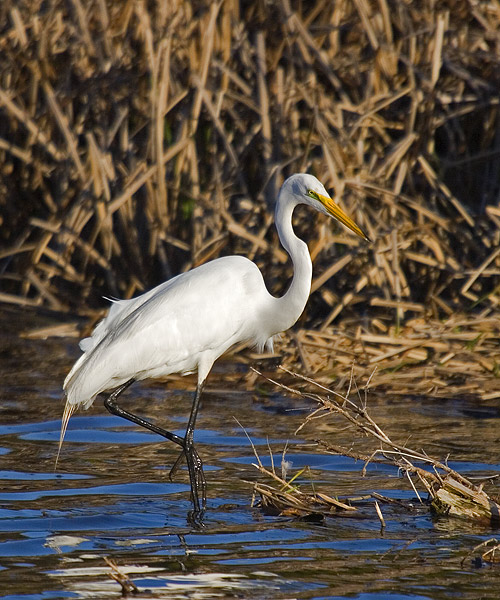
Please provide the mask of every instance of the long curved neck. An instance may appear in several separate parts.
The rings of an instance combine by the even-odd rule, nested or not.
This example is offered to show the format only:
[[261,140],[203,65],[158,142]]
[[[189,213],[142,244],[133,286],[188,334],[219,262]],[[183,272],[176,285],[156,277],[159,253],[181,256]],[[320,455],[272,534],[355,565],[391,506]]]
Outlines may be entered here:
[[291,258],[294,269],[293,279],[286,293],[282,297],[277,299],[278,310],[276,320],[277,331],[282,331],[293,325],[302,314],[310,293],[312,277],[312,263],[307,245],[295,235],[292,225],[292,213],[297,203],[285,200],[279,197],[276,206],[275,221],[280,241]]

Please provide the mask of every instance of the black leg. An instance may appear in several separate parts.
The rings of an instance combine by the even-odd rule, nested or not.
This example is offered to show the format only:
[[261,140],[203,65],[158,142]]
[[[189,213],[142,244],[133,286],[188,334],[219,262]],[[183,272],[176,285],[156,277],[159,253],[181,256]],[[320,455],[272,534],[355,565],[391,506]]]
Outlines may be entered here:
[[126,419],[162,436],[184,448],[185,444],[184,439],[137,416],[125,410],[117,405],[116,401],[119,395],[129,387],[135,380],[133,378],[112,392],[104,401],[104,405],[109,412],[115,415]]
[[[174,464],[170,472],[171,478],[178,467],[182,458],[186,458],[190,481],[193,510],[188,517],[193,524],[200,524],[206,504],[206,482],[203,471],[203,464],[193,443],[193,434],[203,385],[197,387],[189,420],[184,438],[172,433],[149,422],[121,408],[117,403],[117,398],[136,380],[132,379],[113,391],[104,401],[104,405],[111,414],[122,417],[151,431],[181,446],[183,450],[181,454]],[[199,496],[201,490],[202,500],[201,507]]]
[[[202,510],[199,509],[199,500],[197,504],[193,499],[193,503],[195,507],[195,512],[203,512],[206,507],[206,482],[203,470],[203,464],[195,448],[193,441],[193,437],[195,425],[200,403],[204,382],[197,386],[197,387],[184,439],[184,451],[190,476],[192,491],[195,486],[197,494],[201,489],[202,501]],[[195,484],[193,487],[193,481]],[[196,506],[198,503],[198,509]]]

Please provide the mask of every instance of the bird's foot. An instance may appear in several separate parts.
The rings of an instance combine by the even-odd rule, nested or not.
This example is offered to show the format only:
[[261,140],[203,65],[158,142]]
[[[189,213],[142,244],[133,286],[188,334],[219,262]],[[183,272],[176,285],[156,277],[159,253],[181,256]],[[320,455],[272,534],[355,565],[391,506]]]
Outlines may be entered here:
[[[185,452],[186,460],[190,477],[191,491],[191,497],[194,509],[194,511],[203,513],[206,507],[206,481],[203,469],[203,463],[195,447],[192,443],[186,443]],[[200,491],[201,493],[201,507],[200,504]]]
[[205,510],[193,510],[188,511],[187,520],[188,524],[197,530],[202,529],[206,527],[204,519]]
[[[195,447],[192,442],[185,442],[183,449],[173,465],[169,473],[169,479],[172,480],[183,460],[186,459],[190,479],[191,491],[191,498],[193,505],[193,511],[190,512],[195,516],[194,521],[198,520],[196,516],[203,515],[206,507],[206,481],[203,469],[203,463]],[[200,491],[201,493],[201,506],[200,503]]]
[[185,453],[183,449],[179,455],[169,472],[169,477],[170,481],[173,481],[173,479],[182,461],[185,457]]

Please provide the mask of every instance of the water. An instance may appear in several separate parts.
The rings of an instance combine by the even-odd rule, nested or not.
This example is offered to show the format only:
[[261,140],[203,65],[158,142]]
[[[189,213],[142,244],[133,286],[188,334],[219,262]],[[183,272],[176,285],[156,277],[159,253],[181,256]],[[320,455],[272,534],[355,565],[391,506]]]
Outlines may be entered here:
[[[57,471],[53,471],[62,409],[61,382],[77,354],[75,339],[19,340],[14,330],[28,325],[24,316],[16,313],[2,329],[0,341],[0,597],[30,600],[61,598],[121,598],[121,587],[107,575],[111,570],[104,557],[113,560],[141,591],[141,598],[351,598],[362,600],[388,600],[458,598],[500,598],[500,567],[482,563],[466,556],[475,546],[499,533],[451,519],[434,519],[420,506],[406,480],[392,467],[372,465],[363,479],[360,464],[348,458],[321,454],[309,441],[321,437],[333,443],[365,449],[367,442],[337,423],[321,419],[294,436],[293,432],[313,406],[275,393],[248,392],[214,374],[200,413],[196,437],[208,483],[208,508],[204,530],[194,530],[185,519],[190,506],[186,471],[180,471],[172,483],[167,474],[177,455],[176,447],[107,413],[100,402],[71,419]],[[370,413],[391,436],[443,459],[450,453],[451,466],[470,476],[498,474],[500,462],[499,407],[492,402],[375,398],[369,400]],[[280,465],[282,449],[288,440],[287,460],[293,463],[291,474],[308,464],[312,470],[300,479],[329,494],[364,494],[372,491],[413,502],[414,510],[382,504],[387,527],[382,531],[374,510],[365,519],[331,518],[320,524],[264,515],[259,508],[251,506],[252,481],[266,482],[252,465],[255,459],[249,440],[234,417],[241,423],[267,466],[271,447],[275,464]],[[184,429],[191,402],[190,393],[157,384],[132,386],[123,401],[127,407],[180,434]],[[236,368],[228,363],[218,368],[228,372]]]

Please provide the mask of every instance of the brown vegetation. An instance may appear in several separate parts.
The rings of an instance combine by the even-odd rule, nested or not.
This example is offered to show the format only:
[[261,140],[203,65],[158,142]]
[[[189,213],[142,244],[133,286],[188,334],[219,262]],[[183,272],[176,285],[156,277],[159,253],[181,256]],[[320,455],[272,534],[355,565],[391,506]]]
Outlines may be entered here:
[[[355,401],[349,399],[349,392],[345,395],[336,392],[311,379],[291,373],[297,381],[307,382],[308,392],[279,384],[287,393],[318,402],[318,408],[307,417],[300,430],[313,420],[321,419],[330,421],[339,416],[343,427],[347,426],[369,441],[370,453],[361,453],[354,448],[354,444],[347,448],[329,444],[324,438],[315,442],[324,452],[348,456],[363,462],[363,475],[369,463],[375,462],[393,465],[405,476],[421,505],[426,507],[436,515],[459,518],[477,524],[498,528],[500,521],[500,505],[498,496],[489,496],[483,488],[490,480],[486,476],[478,485],[451,468],[448,464],[430,456],[424,449],[416,450],[394,440],[373,420],[368,411],[368,395],[365,390],[364,398],[359,392]],[[410,511],[412,505],[384,497],[375,492],[363,497],[335,499],[313,489],[312,493],[305,492],[294,481],[303,474],[304,469],[287,482],[285,472],[278,476],[273,462],[271,470],[264,467],[254,448],[258,470],[279,484],[279,488],[258,483],[254,485],[255,492],[260,495],[262,508],[267,512],[301,518],[315,516],[344,516],[357,510],[357,505],[365,506],[371,500],[371,509],[376,511],[384,528],[385,523],[377,501],[393,503],[398,502]],[[421,497],[422,489],[427,496],[426,501]],[[349,390],[354,386],[351,380]],[[283,472],[284,456],[283,452],[282,467]]]
[[[278,242],[269,210],[283,177],[299,170],[316,174],[376,242],[371,246],[337,230],[322,217],[298,211],[296,230],[308,241],[315,264],[314,292],[297,335],[289,337],[288,356],[308,372],[326,371],[334,376],[357,356],[370,372],[375,364],[393,371],[381,387],[394,385],[394,370],[412,362],[433,367],[414,386],[415,372],[399,381],[400,389],[428,394],[454,383],[453,391],[477,394],[498,372],[500,242],[499,169],[500,8],[493,3],[374,1],[263,2],[153,1],[5,0],[0,5],[0,113],[1,301],[79,311],[102,306],[102,295],[129,297],[177,273],[224,253],[243,253],[260,263],[273,293],[282,293],[290,267]],[[469,368],[476,377],[474,390],[462,379]]]

